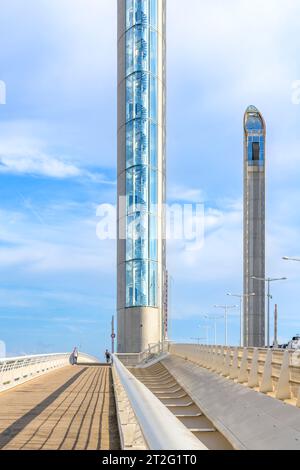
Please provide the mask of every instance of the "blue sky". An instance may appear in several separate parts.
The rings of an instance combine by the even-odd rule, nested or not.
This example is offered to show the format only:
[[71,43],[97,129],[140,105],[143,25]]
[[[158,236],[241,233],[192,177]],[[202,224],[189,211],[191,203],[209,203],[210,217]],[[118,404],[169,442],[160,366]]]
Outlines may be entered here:
[[[85,351],[98,355],[109,345],[110,319],[115,310],[115,241],[100,241],[96,236],[96,207],[102,203],[116,203],[116,0],[2,0],[0,23],[0,77],[7,85],[7,104],[0,107],[0,339],[5,340],[9,354],[66,351],[79,344]],[[292,84],[300,79],[299,32],[300,5],[297,0],[237,0],[219,1],[189,0],[183,9],[180,0],[168,0],[168,202],[205,202],[205,244],[197,251],[189,252],[178,242],[169,243],[168,266],[173,279],[171,291],[171,334],[173,339],[183,341],[204,334],[200,317],[202,313],[214,313],[213,304],[227,302],[226,291],[240,292],[242,288],[242,121],[245,108],[250,104],[257,105],[267,121],[267,186],[267,271],[272,276],[287,276],[289,281],[274,286],[274,299],[279,305],[279,334],[283,340],[300,331],[298,294],[300,282],[300,264],[282,262],[282,255],[299,255],[300,205],[300,106],[292,103]],[[230,343],[238,342],[238,312],[230,317]],[[223,342],[223,323],[218,322],[218,341]]]

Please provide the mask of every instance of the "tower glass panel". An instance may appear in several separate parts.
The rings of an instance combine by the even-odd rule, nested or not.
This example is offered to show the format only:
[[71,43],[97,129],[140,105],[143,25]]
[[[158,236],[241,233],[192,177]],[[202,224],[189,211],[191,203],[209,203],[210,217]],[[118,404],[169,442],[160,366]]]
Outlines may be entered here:
[[265,148],[264,123],[259,113],[255,107],[250,106],[246,112],[245,121],[245,134],[247,150],[248,158],[248,164],[254,166],[264,166],[265,156]]
[[157,291],[158,281],[158,250],[157,246],[158,226],[156,206],[158,198],[157,150],[158,94],[158,33],[157,28],[158,0],[126,0],[126,16],[125,39],[126,61],[126,186],[126,224],[127,228],[126,257],[126,307],[157,307],[158,295]]
[[118,0],[118,194],[117,299],[118,321],[118,353],[138,353],[146,349],[149,345],[161,341],[164,336],[164,296],[166,267],[165,214],[164,207],[166,191],[166,59],[166,0]]

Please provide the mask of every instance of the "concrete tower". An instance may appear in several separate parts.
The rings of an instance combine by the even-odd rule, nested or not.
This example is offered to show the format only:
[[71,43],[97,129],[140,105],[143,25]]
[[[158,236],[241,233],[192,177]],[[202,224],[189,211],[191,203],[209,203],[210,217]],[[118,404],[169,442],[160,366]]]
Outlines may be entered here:
[[[260,112],[253,106],[249,106],[246,111],[244,119],[244,295],[244,346],[255,347],[260,347],[265,346],[265,282],[257,280],[251,279],[252,275],[265,280],[265,147],[266,129],[264,120]],[[256,296],[247,296],[253,292]]]
[[164,213],[165,191],[165,73],[165,59],[166,37],[165,32],[166,0],[118,0],[118,249],[117,260],[118,280],[117,288],[118,306],[118,353],[137,353],[147,348],[149,344],[158,343],[163,337],[163,295],[165,279],[165,220]]

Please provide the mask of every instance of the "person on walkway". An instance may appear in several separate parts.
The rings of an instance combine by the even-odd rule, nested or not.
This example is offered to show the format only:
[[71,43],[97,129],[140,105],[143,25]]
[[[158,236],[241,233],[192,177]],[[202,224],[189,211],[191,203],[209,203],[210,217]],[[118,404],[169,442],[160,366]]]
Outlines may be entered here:
[[72,354],[72,361],[73,365],[77,365],[78,361],[78,351],[77,347],[75,347]]
[[111,355],[109,351],[107,349],[105,353],[106,363],[109,364],[111,363]]

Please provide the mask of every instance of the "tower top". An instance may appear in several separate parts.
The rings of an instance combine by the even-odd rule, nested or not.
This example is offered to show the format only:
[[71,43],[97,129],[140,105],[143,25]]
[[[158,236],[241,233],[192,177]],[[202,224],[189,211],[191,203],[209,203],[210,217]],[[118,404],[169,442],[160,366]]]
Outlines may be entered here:
[[251,105],[249,106],[248,107],[246,111],[246,113],[258,113],[259,115],[259,112],[257,108],[255,106]]
[[266,128],[264,119],[262,115],[258,109],[255,106],[251,105],[246,109],[244,119],[244,124],[245,132],[256,132],[254,131],[263,132],[264,134]]

